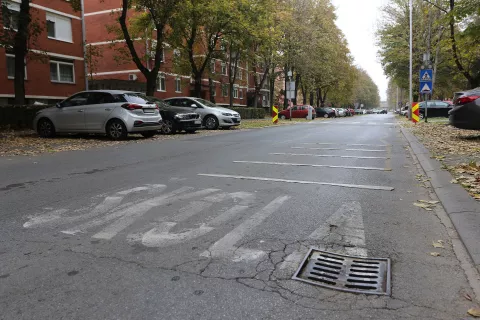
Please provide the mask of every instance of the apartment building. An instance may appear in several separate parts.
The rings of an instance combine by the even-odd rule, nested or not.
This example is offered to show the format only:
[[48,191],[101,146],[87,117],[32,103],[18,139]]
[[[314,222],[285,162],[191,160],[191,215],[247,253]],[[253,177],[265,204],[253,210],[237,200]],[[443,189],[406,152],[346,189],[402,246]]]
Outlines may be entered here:
[[[82,34],[82,23],[81,12],[75,12],[67,0],[33,0],[31,4],[31,12],[32,20],[42,26],[42,30],[35,40],[29,42],[29,51],[25,63],[26,75],[25,84],[27,103],[52,103],[63,99],[76,92],[84,90],[85,84],[84,60]],[[14,93],[14,66],[15,56],[4,49],[0,47],[0,105],[13,103]],[[20,0],[0,0],[4,8],[0,20],[0,28],[16,30],[20,8]]]

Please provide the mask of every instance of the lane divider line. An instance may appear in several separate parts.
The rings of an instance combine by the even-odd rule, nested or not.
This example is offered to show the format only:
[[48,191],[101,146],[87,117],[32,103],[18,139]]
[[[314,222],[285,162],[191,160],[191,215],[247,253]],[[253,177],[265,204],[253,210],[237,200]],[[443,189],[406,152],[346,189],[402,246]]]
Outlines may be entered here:
[[374,167],[370,167],[348,166],[328,165],[314,164],[292,163],[273,162],[259,161],[232,161],[235,163],[259,164],[287,166],[312,167],[323,167],[332,168],[351,169],[368,170],[389,171],[384,168]]
[[349,149],[331,148],[315,148],[297,147],[290,147],[293,149],[298,149],[317,150],[331,150],[348,151],[352,151],[371,152],[386,152],[386,150],[379,150],[361,149]]
[[292,153],[268,153],[271,155],[277,155],[296,156],[304,156],[323,157],[334,157],[343,158],[362,159],[389,159],[386,157],[366,156],[355,156],[335,155],[328,155],[312,154],[304,153],[306,154]]
[[349,184],[333,183],[313,181],[295,180],[281,179],[260,177],[244,176],[231,175],[217,174],[196,174],[199,176],[223,178],[239,179],[244,180],[265,181],[276,182],[303,184],[318,185],[333,186],[349,188],[364,189],[373,190],[392,191],[395,189],[392,187],[384,186],[362,185]]
[[362,146],[379,147],[387,147],[390,145],[385,144],[381,145],[375,144],[351,144],[333,143],[319,143],[313,142],[311,143],[300,143],[303,145],[337,145],[354,146]]

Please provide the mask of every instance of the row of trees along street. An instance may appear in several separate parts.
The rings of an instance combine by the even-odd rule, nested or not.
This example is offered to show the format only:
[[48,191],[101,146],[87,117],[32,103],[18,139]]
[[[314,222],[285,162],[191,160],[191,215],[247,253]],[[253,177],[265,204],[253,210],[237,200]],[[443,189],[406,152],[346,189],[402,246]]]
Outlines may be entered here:
[[[211,85],[219,75],[211,72],[213,58],[226,62],[228,73],[228,85],[231,93],[238,78],[236,73],[240,64],[247,64],[254,80],[248,87],[254,87],[254,108],[261,90],[268,84],[270,89],[270,101],[275,101],[279,91],[275,92],[275,80],[282,80],[288,71],[292,71],[292,78],[295,82],[295,97],[292,102],[323,106],[327,104],[344,105],[363,104],[367,107],[377,107],[379,103],[378,89],[366,71],[355,66],[344,36],[335,23],[336,18],[335,9],[330,0],[119,0],[123,10],[110,13],[117,16],[114,24],[104,26],[112,36],[112,46],[116,46],[116,62],[133,61],[146,79],[145,93],[153,95],[160,70],[166,65],[164,50],[173,50],[173,72],[191,76],[193,80],[192,96],[200,96],[203,79],[208,78]],[[34,39],[42,25],[31,21],[29,11],[30,0],[21,0],[18,31],[16,35],[3,31],[0,45],[15,53],[17,64],[21,64],[25,57],[31,54],[29,50],[35,46]],[[15,104],[23,104],[25,93],[22,80],[24,68],[16,66],[15,71]],[[102,50],[86,44],[86,59],[90,74],[94,73],[98,60],[102,58]],[[147,44],[149,50],[141,50],[135,44],[138,39]],[[80,9],[80,0],[71,0],[73,8]],[[120,44],[114,40],[126,40]],[[230,105],[234,101],[230,93]]]
[[[423,63],[423,54],[430,51],[430,63],[433,69],[433,76],[434,88],[433,97],[438,99],[449,98],[457,91],[480,86],[480,0],[413,0],[413,41],[414,101],[418,101],[418,92],[415,80]],[[385,73],[391,80],[389,85],[388,96],[389,101],[396,101],[397,87],[399,88],[400,101],[404,102],[408,99],[409,77],[409,0],[390,0],[383,8],[383,19],[380,24],[377,35],[378,43],[380,50],[379,54]]]

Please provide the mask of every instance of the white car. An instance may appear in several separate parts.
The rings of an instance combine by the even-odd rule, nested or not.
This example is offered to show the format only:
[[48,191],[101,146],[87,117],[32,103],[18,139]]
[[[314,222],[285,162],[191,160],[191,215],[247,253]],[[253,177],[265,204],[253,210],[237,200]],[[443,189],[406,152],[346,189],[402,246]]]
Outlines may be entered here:
[[181,109],[185,112],[192,112],[200,114],[203,126],[207,129],[211,130],[215,130],[219,128],[229,128],[235,126],[239,126],[241,123],[241,118],[239,113],[230,109],[224,108],[204,99],[193,97],[176,97],[172,98],[164,99],[165,102],[172,106],[176,107],[176,109]]
[[43,109],[36,114],[33,123],[33,127],[41,137],[53,137],[57,133],[103,133],[113,140],[125,139],[129,133],[141,133],[145,138],[152,137],[162,126],[162,118],[156,104],[149,101],[147,97],[140,93],[116,90],[94,90],[90,91],[79,92],[59,103],[54,107]]
[[341,117],[346,117],[347,114],[345,109],[341,108],[337,108],[336,111],[337,113],[338,111],[338,116]]

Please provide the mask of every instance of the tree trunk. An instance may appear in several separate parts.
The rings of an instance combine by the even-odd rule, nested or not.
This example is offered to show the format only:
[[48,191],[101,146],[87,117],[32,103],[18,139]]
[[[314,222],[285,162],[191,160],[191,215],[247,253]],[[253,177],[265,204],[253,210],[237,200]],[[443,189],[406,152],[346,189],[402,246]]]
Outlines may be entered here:
[[298,88],[300,84],[301,79],[300,74],[297,73],[295,79],[295,87],[293,103],[295,106],[297,103],[297,98]]
[[234,82],[229,82],[229,107],[232,108],[233,106],[233,101],[234,97],[233,96],[234,86]]
[[202,74],[194,74],[194,89],[193,96],[199,98],[201,98],[202,79]]
[[154,96],[154,92],[156,91],[157,80],[157,76],[154,73],[150,72],[146,78],[147,81],[146,86],[146,95],[149,96]]
[[271,107],[276,104],[274,102],[275,90],[275,77],[273,69],[272,71],[272,75],[269,80],[270,82],[270,101]]
[[258,101],[259,91],[257,87],[255,87],[254,94],[253,108],[257,108],[258,106]]
[[31,21],[30,12],[30,0],[21,0],[20,9],[18,20],[18,30],[15,36],[13,49],[15,56],[15,78],[14,80],[15,104],[20,105],[25,105],[25,84],[24,80],[25,76],[25,57],[27,53],[28,29]]

